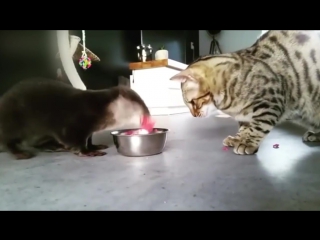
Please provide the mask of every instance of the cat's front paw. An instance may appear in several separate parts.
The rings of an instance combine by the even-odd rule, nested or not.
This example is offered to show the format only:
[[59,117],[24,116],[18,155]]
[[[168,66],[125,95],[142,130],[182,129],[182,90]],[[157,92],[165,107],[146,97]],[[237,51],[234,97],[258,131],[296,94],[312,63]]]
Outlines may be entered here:
[[223,145],[229,147],[233,147],[234,151],[235,154],[242,155],[250,155],[254,154],[258,152],[259,146],[255,144],[250,141],[250,143],[247,142],[249,141],[241,141],[241,140],[238,136],[234,137],[233,136],[229,136],[223,140]]
[[243,141],[237,141],[233,147],[234,149],[234,153],[238,155],[252,155],[258,152],[259,146],[255,144],[242,142]]
[[237,142],[239,141],[237,137],[230,136],[226,137],[223,141],[223,145],[229,147],[234,147]]

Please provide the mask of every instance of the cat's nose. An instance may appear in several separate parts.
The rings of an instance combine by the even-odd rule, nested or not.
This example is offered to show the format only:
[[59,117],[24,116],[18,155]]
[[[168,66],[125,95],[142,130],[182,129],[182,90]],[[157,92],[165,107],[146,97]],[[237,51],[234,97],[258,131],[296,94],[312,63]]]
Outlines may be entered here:
[[190,110],[191,113],[193,117],[197,117],[197,115],[198,115],[196,111],[192,109],[193,110]]

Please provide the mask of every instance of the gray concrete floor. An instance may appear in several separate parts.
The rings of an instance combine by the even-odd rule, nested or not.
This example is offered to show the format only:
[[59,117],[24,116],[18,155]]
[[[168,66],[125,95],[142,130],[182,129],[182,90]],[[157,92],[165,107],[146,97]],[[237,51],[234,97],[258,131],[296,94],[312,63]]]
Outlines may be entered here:
[[[288,123],[276,128],[265,140],[256,156],[237,156],[231,151],[222,151],[222,139],[228,135],[236,133],[237,125],[232,119],[216,118],[196,119],[187,114],[168,117],[161,126],[171,128],[165,150],[162,154],[150,157],[132,158],[120,156],[114,146],[110,147],[106,156],[97,158],[80,158],[68,153],[42,153],[32,160],[16,161],[5,153],[0,154],[0,210],[320,210],[320,146],[307,146],[300,140],[304,130]],[[95,137],[94,142],[110,141],[108,134],[104,133]],[[272,146],[276,142],[281,147],[275,150]]]

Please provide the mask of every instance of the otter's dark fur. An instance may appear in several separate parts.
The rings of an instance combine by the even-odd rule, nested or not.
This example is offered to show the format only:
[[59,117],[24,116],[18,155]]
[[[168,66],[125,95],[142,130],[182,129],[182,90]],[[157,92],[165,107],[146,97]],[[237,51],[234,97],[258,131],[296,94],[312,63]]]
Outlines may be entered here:
[[61,147],[71,151],[80,156],[101,156],[107,154],[97,150],[104,147],[92,145],[91,141],[87,142],[94,132],[109,129],[121,128],[129,124],[139,124],[140,120],[143,115],[149,115],[149,110],[139,95],[134,91],[127,87],[119,86],[104,90],[83,90],[75,89],[69,84],[55,80],[38,78],[21,81],[6,92],[0,99],[0,144],[18,159],[25,159],[33,157],[35,148],[42,148],[48,146],[53,147],[55,151]]

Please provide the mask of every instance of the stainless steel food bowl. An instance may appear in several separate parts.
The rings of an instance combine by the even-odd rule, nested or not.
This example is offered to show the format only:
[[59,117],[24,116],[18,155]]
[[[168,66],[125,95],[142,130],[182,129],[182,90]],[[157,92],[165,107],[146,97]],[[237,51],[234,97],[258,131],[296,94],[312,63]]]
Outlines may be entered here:
[[162,153],[166,143],[167,138],[167,134],[169,130],[164,128],[154,128],[160,132],[143,135],[144,134],[138,135],[120,135],[123,133],[132,130],[138,130],[138,128],[134,129],[129,129],[119,130],[111,132],[112,137],[113,135],[113,140],[118,152],[119,153],[125,156],[135,157],[148,156],[157,154]]

